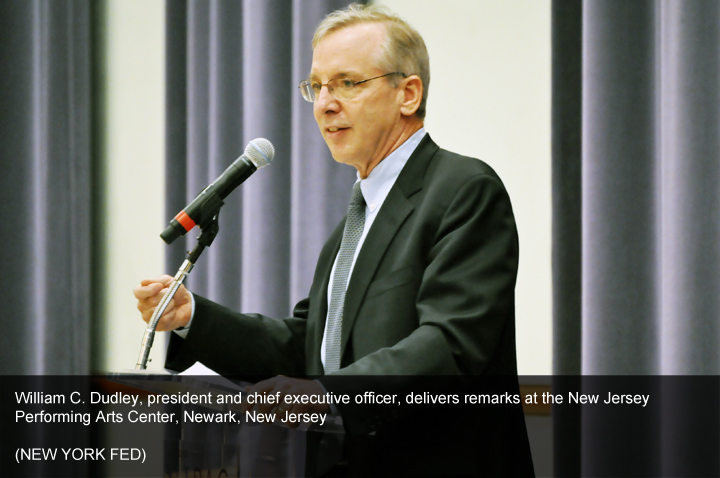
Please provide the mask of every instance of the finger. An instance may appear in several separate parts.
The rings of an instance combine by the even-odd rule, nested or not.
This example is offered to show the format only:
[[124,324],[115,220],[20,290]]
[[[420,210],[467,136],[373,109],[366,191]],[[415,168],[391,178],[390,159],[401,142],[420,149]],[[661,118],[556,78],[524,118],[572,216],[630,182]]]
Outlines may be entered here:
[[152,296],[163,290],[164,286],[163,284],[157,282],[153,282],[148,284],[137,286],[133,289],[133,293],[137,299],[144,299]]
[[275,410],[275,414],[276,420],[282,420],[286,419],[288,413],[292,413],[292,406],[284,404],[281,403]]
[[167,287],[172,283],[173,279],[173,277],[169,275],[165,274],[159,276],[154,279],[151,279],[155,282],[158,282],[163,284],[166,288]]
[[[261,381],[248,388],[246,393],[249,395],[256,395],[263,396],[273,392],[275,389],[278,377],[273,377],[273,378]],[[261,403],[247,404],[243,404],[243,411],[248,411],[257,405],[258,411],[265,413],[270,411],[278,404],[270,404],[268,409],[268,404],[264,403],[268,400],[264,396],[262,399],[258,397],[255,401]]]
[[[140,300],[138,302],[137,307],[145,321],[149,320],[152,315],[159,305],[162,298],[154,297],[149,297],[151,298]],[[177,304],[174,299],[170,299],[167,306],[166,311],[172,310],[176,308]]]
[[151,297],[144,299],[138,300],[137,307],[139,311],[144,315],[149,309],[153,309],[157,307],[161,301],[162,297],[151,296]]
[[[138,301],[138,309],[142,312],[150,308],[153,308],[159,305],[167,293],[169,289],[165,288],[155,294]],[[170,300],[168,308],[179,306],[189,302],[189,298],[181,296],[176,292]],[[175,299],[182,299],[179,302]]]
[[180,326],[178,316],[178,312],[175,310],[168,312],[166,312],[158,323],[156,331],[161,332],[165,332],[174,330]]
[[[155,307],[147,309],[142,315],[142,318],[145,322],[149,324],[155,312],[156,308]],[[169,311],[171,312],[166,312],[165,316],[166,316],[173,312]],[[163,321],[163,317],[158,323],[159,326],[161,321]]]
[[174,300],[176,300],[178,305],[179,306],[190,302],[190,294],[187,290],[183,285],[180,285],[174,296]]
[[[139,291],[141,297],[137,297],[142,302],[143,309],[151,306],[155,306],[159,304],[170,288],[164,287],[158,283],[156,283],[152,286],[152,290],[149,292],[142,290]],[[178,307],[191,302],[190,294],[184,286],[180,286],[173,296],[172,299]]]
[[[170,315],[175,313],[175,303],[171,300],[168,305],[163,314],[159,322],[160,323],[167,324],[168,320],[174,318]],[[142,319],[148,324],[158,307],[156,305],[147,307],[142,311]]]
[[[165,292],[161,292],[144,300],[145,304],[150,307],[155,307],[159,305],[165,296]],[[168,302],[168,307],[175,305],[175,301],[172,297]]]
[[275,387],[271,390],[267,391],[265,395],[265,399],[260,402],[257,406],[257,410],[262,413],[270,413],[274,410],[279,406],[283,404],[282,397],[282,393],[280,389],[280,383],[276,382]]
[[145,286],[155,283],[161,284],[166,287],[173,281],[173,277],[166,275],[162,275],[157,277],[149,279],[145,279],[141,280],[140,285]]
[[275,377],[258,382],[250,388],[250,393],[256,393],[264,394],[272,392],[274,390],[279,379],[279,376]]
[[[172,331],[182,327],[186,327],[189,321],[190,315],[189,307],[174,307],[165,311],[158,323],[155,331],[162,332]],[[149,315],[151,319],[153,311]]]
[[164,314],[162,319],[160,320],[156,329],[159,332],[166,332],[174,330],[179,327],[178,322],[178,314],[175,310],[168,313]]

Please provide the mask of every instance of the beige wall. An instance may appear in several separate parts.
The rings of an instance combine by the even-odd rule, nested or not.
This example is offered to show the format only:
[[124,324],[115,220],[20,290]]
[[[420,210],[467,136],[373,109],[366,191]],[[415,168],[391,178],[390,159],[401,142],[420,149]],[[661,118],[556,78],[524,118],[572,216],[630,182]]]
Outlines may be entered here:
[[513,205],[520,235],[520,268],[516,291],[518,362],[520,374],[551,374],[551,354],[551,175],[550,102],[551,85],[550,0],[382,0],[377,2],[384,4],[408,21],[423,35],[430,54],[431,75],[426,126],[429,133],[441,147],[482,159],[496,170],[507,186]]
[[[413,24],[425,37],[431,57],[432,78],[426,127],[438,144],[457,152],[481,158],[493,166],[502,177],[510,193],[517,218],[521,244],[521,262],[517,288],[517,333],[520,374],[550,374],[551,366],[550,177],[550,0],[386,0],[382,1]],[[158,235],[166,223],[163,210],[164,106],[164,2],[160,0],[106,0],[106,56],[105,74],[107,80],[103,158],[107,163],[104,220],[106,274],[101,278],[104,297],[100,320],[105,322],[107,332],[100,342],[108,357],[99,369],[120,370],[135,367],[143,330],[131,292],[138,280],[164,271],[164,246]],[[163,334],[159,334],[153,348],[151,368],[160,369],[164,358]]]
[[[154,277],[164,270],[164,244],[158,236],[164,222],[164,0],[106,0],[102,9],[105,37],[103,43],[105,61],[102,75],[105,79],[102,118],[103,128],[100,154],[105,170],[104,210],[101,215],[105,250],[102,283],[102,307],[99,311],[105,334],[98,343],[104,350],[105,364],[94,364],[99,370],[116,371],[134,368],[145,328],[133,301],[132,289],[143,277]],[[150,368],[161,369],[164,359],[164,335],[159,333],[153,347]]]

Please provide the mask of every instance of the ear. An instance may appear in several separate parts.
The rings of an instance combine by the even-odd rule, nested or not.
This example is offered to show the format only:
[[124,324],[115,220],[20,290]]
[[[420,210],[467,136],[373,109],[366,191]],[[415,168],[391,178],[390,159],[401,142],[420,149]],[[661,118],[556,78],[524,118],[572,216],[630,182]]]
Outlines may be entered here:
[[400,108],[402,115],[407,116],[413,116],[418,109],[422,100],[423,92],[423,85],[421,79],[416,75],[410,75],[401,82],[399,86],[402,94]]

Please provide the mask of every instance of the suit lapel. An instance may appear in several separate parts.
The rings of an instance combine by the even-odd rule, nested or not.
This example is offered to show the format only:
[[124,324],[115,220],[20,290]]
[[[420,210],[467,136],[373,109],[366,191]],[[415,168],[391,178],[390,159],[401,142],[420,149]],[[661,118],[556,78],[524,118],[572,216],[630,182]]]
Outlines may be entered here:
[[[383,258],[390,243],[405,220],[412,212],[414,207],[408,199],[416,192],[422,189],[424,176],[430,159],[439,149],[427,134],[420,143],[409,159],[387,197],[370,229],[359,254],[349,282],[344,304],[341,343],[341,357],[344,352],[360,307],[363,301],[368,288],[373,279],[378,266]],[[322,340],[322,331],[319,338]]]

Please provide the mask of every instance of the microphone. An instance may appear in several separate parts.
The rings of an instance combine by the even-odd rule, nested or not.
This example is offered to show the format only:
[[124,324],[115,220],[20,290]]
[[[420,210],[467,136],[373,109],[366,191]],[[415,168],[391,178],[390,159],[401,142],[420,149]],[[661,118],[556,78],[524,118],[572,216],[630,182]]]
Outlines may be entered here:
[[232,163],[217,179],[197,195],[193,201],[189,204],[172,219],[169,226],[159,235],[168,244],[190,231],[198,224],[202,227],[218,213],[220,208],[224,204],[223,200],[236,188],[257,170],[269,164],[273,159],[275,151],[271,142],[263,138],[258,138],[250,141],[243,154]]

